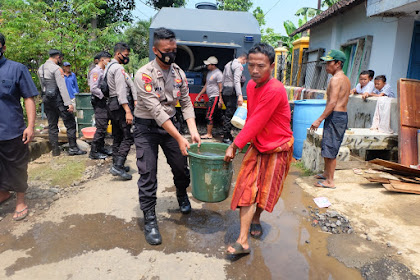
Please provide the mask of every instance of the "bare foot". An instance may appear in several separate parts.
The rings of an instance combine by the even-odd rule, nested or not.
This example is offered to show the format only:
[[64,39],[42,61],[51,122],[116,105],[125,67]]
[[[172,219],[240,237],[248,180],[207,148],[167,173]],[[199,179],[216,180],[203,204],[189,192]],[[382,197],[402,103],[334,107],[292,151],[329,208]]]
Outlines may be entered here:
[[5,191],[0,191],[0,204],[9,199],[9,198],[13,195],[9,193],[11,192]]
[[201,139],[212,139],[213,138],[212,135],[206,134],[202,136],[201,135]]

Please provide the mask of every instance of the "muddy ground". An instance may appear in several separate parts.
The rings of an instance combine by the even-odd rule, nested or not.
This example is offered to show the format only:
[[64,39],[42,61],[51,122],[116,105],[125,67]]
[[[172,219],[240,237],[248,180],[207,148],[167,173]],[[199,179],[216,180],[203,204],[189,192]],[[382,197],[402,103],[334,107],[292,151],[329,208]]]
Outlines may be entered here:
[[[420,242],[418,235],[420,222],[419,208],[420,196],[392,194],[386,192],[378,185],[368,183],[350,171],[338,171],[337,176],[337,190],[316,189],[312,187],[313,180],[294,165],[288,177],[282,196],[273,213],[262,214],[264,234],[260,240],[251,240],[252,253],[239,259],[226,256],[225,251],[228,245],[235,241],[239,231],[238,211],[229,210],[230,198],[220,203],[203,203],[191,197],[193,212],[185,216],[179,213],[170,169],[162,152],[159,156],[159,182],[157,211],[160,229],[163,237],[163,245],[151,246],[145,242],[143,232],[143,215],[139,208],[136,182],[139,176],[136,171],[134,149],[126,162],[131,167],[132,181],[120,181],[108,173],[110,161],[91,161],[87,156],[73,157],[62,156],[53,159],[50,155],[45,155],[29,164],[30,186],[28,193],[28,204],[31,210],[30,216],[22,222],[15,222],[11,219],[15,201],[10,201],[0,206],[0,279],[364,279],[418,279]],[[313,197],[326,196],[332,203],[331,209],[347,219],[353,229],[352,233],[331,234],[324,231],[312,221],[315,214],[325,215],[326,209],[317,209]],[[239,154],[234,163],[236,176],[243,154]]]

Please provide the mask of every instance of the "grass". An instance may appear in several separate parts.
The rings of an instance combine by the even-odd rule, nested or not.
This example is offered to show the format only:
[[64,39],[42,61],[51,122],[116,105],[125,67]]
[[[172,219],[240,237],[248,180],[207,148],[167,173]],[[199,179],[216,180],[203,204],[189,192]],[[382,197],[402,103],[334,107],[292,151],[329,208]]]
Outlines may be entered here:
[[53,158],[50,162],[34,168],[28,171],[30,180],[50,181],[52,185],[58,185],[61,187],[67,186],[72,184],[72,183],[81,179],[86,168],[86,159],[81,160],[76,157],[62,157],[58,158]]
[[311,176],[315,174],[315,173],[305,167],[302,161],[298,161],[293,163],[292,162],[292,166],[299,168],[303,173],[303,176]]

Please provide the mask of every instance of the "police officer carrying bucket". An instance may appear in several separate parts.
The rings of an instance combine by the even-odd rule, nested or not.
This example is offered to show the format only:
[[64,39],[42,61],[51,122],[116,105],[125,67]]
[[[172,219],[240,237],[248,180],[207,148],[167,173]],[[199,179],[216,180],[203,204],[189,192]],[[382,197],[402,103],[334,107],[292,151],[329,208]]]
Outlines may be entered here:
[[157,57],[137,71],[134,81],[138,95],[138,102],[134,112],[135,117],[135,125],[134,136],[136,148],[137,165],[140,176],[138,182],[140,207],[144,214],[144,233],[147,242],[152,245],[159,245],[162,241],[158,226],[155,212],[157,185],[157,169],[158,149],[160,145],[172,170],[180,210],[183,214],[187,214],[191,211],[191,207],[186,190],[190,183],[190,178],[186,155],[189,142],[177,132],[181,126],[175,116],[176,111],[175,106],[179,100],[183,116],[187,123],[193,143],[200,143],[200,137],[196,128],[194,109],[189,96],[189,91],[185,74],[178,65],[174,63],[177,46],[174,32],[164,28],[159,28],[154,31],[153,52]]
[[58,143],[58,119],[61,117],[66,128],[69,145],[69,149],[68,154],[72,156],[86,154],[86,152],[79,149],[76,143],[76,125],[75,118],[73,114],[74,109],[66,87],[63,70],[58,65],[62,63],[63,55],[59,50],[52,49],[48,52],[50,57],[38,70],[38,75],[40,79],[43,102],[46,115],[47,115],[49,131],[49,139],[52,146],[52,155],[56,156],[60,155],[60,149]]

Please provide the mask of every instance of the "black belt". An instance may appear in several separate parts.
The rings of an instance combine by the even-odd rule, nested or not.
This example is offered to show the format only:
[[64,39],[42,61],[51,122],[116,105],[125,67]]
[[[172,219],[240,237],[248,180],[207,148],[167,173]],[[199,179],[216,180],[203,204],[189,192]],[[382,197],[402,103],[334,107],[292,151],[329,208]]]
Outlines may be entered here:
[[[135,117],[135,123],[136,123],[152,127],[160,127],[154,119],[147,119]],[[174,124],[178,122],[178,121],[175,115],[169,119],[174,123]]]

